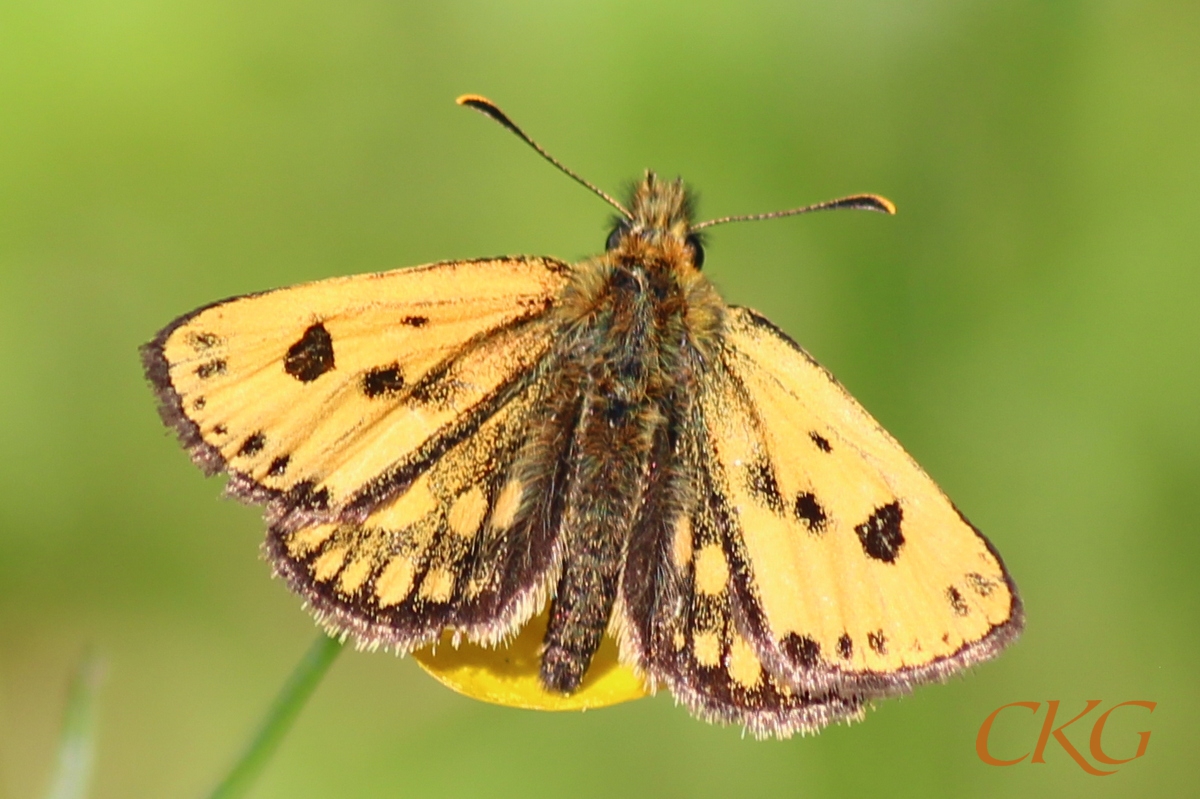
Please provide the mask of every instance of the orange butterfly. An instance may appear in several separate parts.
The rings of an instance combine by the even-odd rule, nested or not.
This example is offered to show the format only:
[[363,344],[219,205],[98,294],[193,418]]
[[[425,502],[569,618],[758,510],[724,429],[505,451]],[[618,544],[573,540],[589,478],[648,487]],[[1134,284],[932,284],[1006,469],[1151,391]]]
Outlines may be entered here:
[[823,368],[776,326],[752,310],[726,304],[703,274],[702,230],[715,224],[843,207],[895,212],[881,196],[860,195],[784,212],[695,223],[684,186],[646,173],[627,208],[553,159],[489,100],[468,94],[458,101],[495,119],[620,212],[603,254],[575,265],[539,256],[451,262],[311,283],[217,302],[172,321],[141,353],[163,417],[206,473],[229,472],[228,493],[266,506],[268,558],[329,630],[406,654],[444,635],[493,647],[509,640],[544,608],[546,628],[538,656],[540,686],[552,696],[577,692],[607,631],[617,640],[620,659],[652,689],[664,685],[696,715],[781,737],[862,715],[866,701],[907,691],[994,656],[1020,633],[1022,603],[998,554],[909,456]]

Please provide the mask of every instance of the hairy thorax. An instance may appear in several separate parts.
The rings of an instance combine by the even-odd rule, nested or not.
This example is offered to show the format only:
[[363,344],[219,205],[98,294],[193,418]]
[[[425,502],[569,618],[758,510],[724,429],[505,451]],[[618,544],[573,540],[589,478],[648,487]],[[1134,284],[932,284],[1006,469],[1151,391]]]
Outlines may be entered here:
[[[700,241],[691,230],[691,204],[681,181],[662,182],[650,171],[635,191],[630,220],[620,219],[610,236],[605,254],[577,264],[556,306],[567,330],[609,344],[591,352],[601,361],[615,348],[634,351],[649,359],[664,359],[664,363],[651,363],[652,371],[661,366],[669,374],[677,364],[681,349],[692,349],[703,357],[710,355],[727,307],[709,281],[701,274]],[[603,334],[616,333],[616,342]]]

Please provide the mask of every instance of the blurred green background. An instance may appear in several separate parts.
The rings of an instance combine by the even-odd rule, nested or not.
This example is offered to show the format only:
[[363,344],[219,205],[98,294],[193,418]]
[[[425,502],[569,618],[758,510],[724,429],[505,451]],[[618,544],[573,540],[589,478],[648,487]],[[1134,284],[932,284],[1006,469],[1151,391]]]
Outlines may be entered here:
[[[0,795],[38,797],[47,784],[71,670],[89,644],[109,660],[100,709],[95,797],[199,797],[224,770],[315,631],[306,613],[259,559],[259,511],[219,499],[220,480],[204,480],[158,421],[135,349],[175,316],[216,298],[307,280],[453,258],[524,252],[576,259],[601,250],[610,209],[548,167],[499,127],[452,103],[463,91],[490,95],[565,163],[612,191],[650,167],[702,189],[701,216],[773,210],[857,191],[883,192],[900,206],[898,217],[843,213],[716,229],[705,268],[731,301],[759,308],[818,356],[911,451],[1004,554],[1028,604],[1028,631],[1010,652],[966,677],[879,705],[862,724],[778,743],[695,722],[666,695],[588,714],[552,715],[485,706],[443,690],[407,659],[353,652],[342,655],[257,787],[255,797],[541,796],[1182,796],[1195,789],[1200,651],[1200,357],[1200,4],[1193,2],[617,2],[559,3],[84,0],[0,6]],[[1155,713],[1114,714],[1104,746],[1129,757],[1140,729],[1154,732],[1146,756],[1103,778],[1086,775],[1051,738],[1043,766],[987,767],[974,754],[979,723],[1001,703],[1061,699],[1064,722],[1090,699],[1158,701]],[[992,751],[1009,758],[1033,748],[1045,710],[1034,719],[1017,709],[997,723]],[[1085,754],[1092,715],[1067,731]]]

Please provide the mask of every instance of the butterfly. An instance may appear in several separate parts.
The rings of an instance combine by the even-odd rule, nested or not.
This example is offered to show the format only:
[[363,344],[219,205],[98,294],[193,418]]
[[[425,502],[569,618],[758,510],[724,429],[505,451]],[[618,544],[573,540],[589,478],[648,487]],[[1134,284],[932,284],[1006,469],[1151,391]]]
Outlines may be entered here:
[[457,101],[493,118],[619,212],[602,254],[578,264],[524,256],[446,262],[373,274],[336,278],[218,301],[176,319],[141,350],[163,419],[205,473],[228,472],[228,494],[266,507],[268,560],[328,629],[365,645],[410,653],[452,632],[454,639],[495,647],[511,639],[536,616],[545,623],[536,665],[543,690],[565,697],[578,690],[605,635],[616,638],[620,659],[652,690],[663,686],[700,719],[741,724],[756,736],[786,736],[861,717],[868,703],[950,675],[997,655],[1023,629],[1022,601],[997,551],[899,445],[805,350],[758,312],[726,303],[703,274],[703,230],[717,224],[845,207],[895,213],[890,202],[875,195],[857,195],[789,211],[693,222],[690,196],[679,180],[664,181],[648,170],[626,206],[560,164],[488,99],[468,94]]

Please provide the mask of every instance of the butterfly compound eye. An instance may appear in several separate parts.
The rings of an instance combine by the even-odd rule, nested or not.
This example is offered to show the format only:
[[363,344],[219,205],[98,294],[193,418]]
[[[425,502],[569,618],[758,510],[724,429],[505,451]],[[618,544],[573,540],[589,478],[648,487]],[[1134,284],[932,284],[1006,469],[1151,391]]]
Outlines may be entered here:
[[621,238],[628,232],[629,228],[627,223],[621,222],[616,225],[610,233],[607,238],[605,246],[606,251],[610,251],[616,248],[619,244]]
[[698,234],[693,233],[687,236],[685,243],[692,250],[693,262],[693,266],[698,270],[702,268],[705,257],[705,253]]

